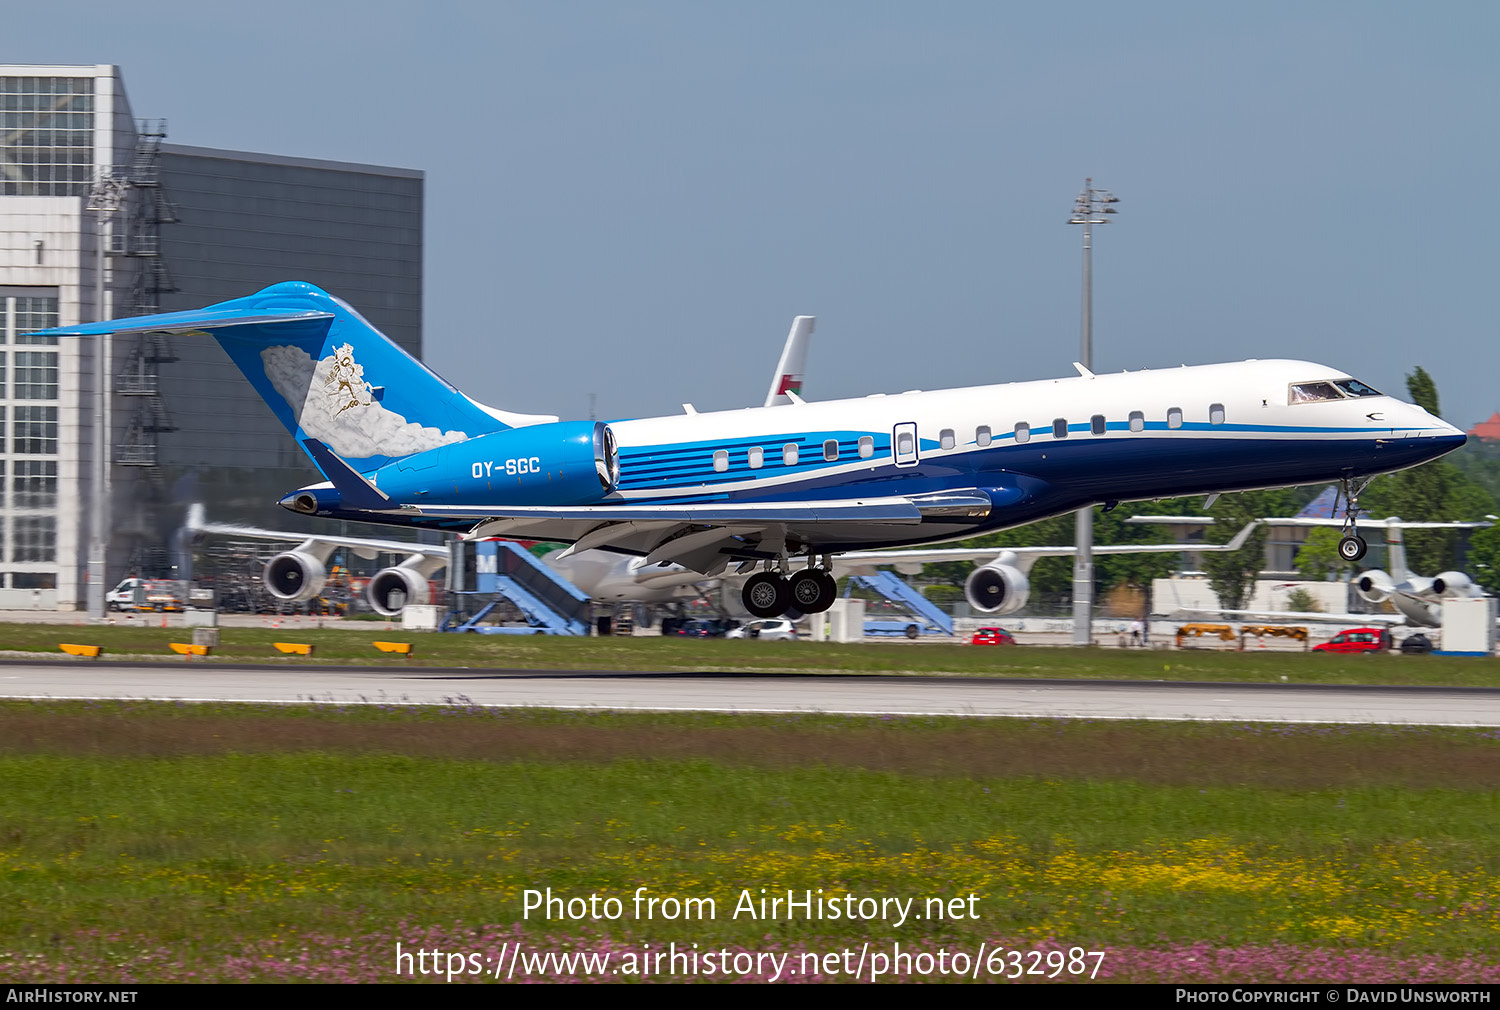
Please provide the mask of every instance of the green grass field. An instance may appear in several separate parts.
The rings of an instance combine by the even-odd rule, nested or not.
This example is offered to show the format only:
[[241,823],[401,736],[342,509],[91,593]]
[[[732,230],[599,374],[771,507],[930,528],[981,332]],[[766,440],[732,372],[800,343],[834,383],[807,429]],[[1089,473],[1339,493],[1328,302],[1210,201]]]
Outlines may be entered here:
[[[374,628],[225,628],[220,629],[222,644],[204,662],[383,665],[399,661],[418,666],[486,668],[824,673],[831,674],[920,674],[1026,678],[1114,679],[1314,683],[1500,687],[1500,659],[1387,655],[1341,655],[1252,649],[1243,653],[1202,650],[1163,651],[1037,647],[977,647],[954,643],[870,642],[850,645],[732,640],[411,634]],[[90,628],[49,625],[4,625],[0,627],[0,653],[33,653],[57,656],[60,641],[103,645],[105,658],[147,658],[181,663],[167,643],[191,641],[190,630],[115,626]],[[407,661],[378,652],[371,644],[377,640],[412,641],[414,655]],[[312,658],[282,656],[271,646],[274,641],[308,642],[316,646]]]
[[[1494,939],[1500,920],[1500,734],[1488,730],[785,716],[597,714],[491,710],[5,702],[0,711],[0,974],[12,980],[390,979],[396,941],[494,948],[497,935],[554,945],[691,943],[820,950],[868,941],[923,947],[1062,943],[1108,952],[1108,978],[1171,980],[1189,976],[1252,980],[1294,960],[1331,982],[1419,974],[1441,979],[1500,979]],[[730,917],[739,894],[760,889],[916,899],[976,896],[977,919],[836,922]],[[527,888],[569,896],[649,896],[714,899],[713,920],[521,918]]]

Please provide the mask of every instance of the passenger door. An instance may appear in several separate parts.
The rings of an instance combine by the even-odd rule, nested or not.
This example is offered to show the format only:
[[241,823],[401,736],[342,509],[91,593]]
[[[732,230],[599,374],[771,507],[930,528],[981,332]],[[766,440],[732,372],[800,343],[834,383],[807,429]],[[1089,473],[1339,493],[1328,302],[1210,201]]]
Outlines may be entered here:
[[892,447],[895,465],[899,467],[914,466],[919,462],[919,452],[917,434],[917,425],[913,422],[904,422],[896,425],[893,430]]

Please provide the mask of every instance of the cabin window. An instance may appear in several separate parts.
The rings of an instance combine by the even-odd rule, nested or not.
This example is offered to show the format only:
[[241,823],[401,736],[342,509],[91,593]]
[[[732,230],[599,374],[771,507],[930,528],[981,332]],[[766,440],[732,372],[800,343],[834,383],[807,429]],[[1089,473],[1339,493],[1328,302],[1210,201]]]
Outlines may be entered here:
[[950,450],[954,448],[956,444],[956,438],[954,429],[942,429],[940,432],[940,444],[942,449],[946,450]]
[[748,464],[751,469],[758,469],[762,467],[764,463],[764,451],[762,446],[754,446],[749,449],[747,454],[748,458]]
[[975,439],[977,446],[982,447],[990,446],[992,439],[991,427],[987,426],[979,426],[976,430],[976,435]]
[[873,437],[869,436],[862,436],[858,442],[858,453],[861,458],[872,458],[874,449]]
[[784,466],[793,466],[798,463],[799,453],[799,446],[795,443],[788,443],[783,446],[782,454]]
[[823,442],[823,456],[826,461],[833,461],[838,459],[839,455],[839,445],[837,440],[830,439]]
[[1030,437],[1030,428],[1028,423],[1024,422],[1020,422],[1015,425],[1015,441],[1017,444],[1028,442]]
[[713,469],[717,472],[723,472],[727,471],[729,464],[728,454],[727,450],[719,450],[714,452],[713,457]]
[[1331,401],[1343,399],[1342,395],[1332,382],[1320,381],[1311,381],[1290,384],[1288,404]]
[[1090,422],[1090,430],[1092,435],[1102,435],[1106,433],[1107,427],[1105,416],[1096,414],[1091,417]]
[[1140,411],[1132,411],[1129,415],[1129,430],[1133,432],[1139,432],[1144,430],[1145,425],[1144,414]]
[[1216,425],[1222,425],[1225,421],[1225,409],[1223,404],[1215,403],[1210,405],[1209,412],[1209,419],[1211,424]]
[[1170,429],[1176,429],[1181,427],[1183,423],[1183,412],[1181,408],[1177,407],[1172,407],[1167,412],[1167,427]]
[[1053,421],[1052,426],[1052,434],[1055,439],[1062,439],[1068,437],[1068,423],[1066,419],[1058,418]]

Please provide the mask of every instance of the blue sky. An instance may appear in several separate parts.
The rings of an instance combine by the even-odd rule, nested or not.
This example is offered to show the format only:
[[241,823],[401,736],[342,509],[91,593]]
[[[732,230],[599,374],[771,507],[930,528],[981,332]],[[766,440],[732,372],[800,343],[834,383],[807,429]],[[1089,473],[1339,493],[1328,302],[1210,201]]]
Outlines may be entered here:
[[429,363],[477,397],[510,409],[586,416],[591,393],[603,418],[758,404],[793,314],[819,316],[806,393],[815,398],[1069,375],[1079,341],[1080,229],[1064,223],[1086,175],[1121,198],[1119,219],[1095,234],[1095,368],[1100,371],[1286,355],[1328,363],[1404,397],[1403,376],[1419,363],[1437,379],[1447,418],[1466,427],[1500,409],[1495,190],[1500,3],[1295,3],[705,2],[155,3],[125,4],[13,5],[7,13],[5,62],[120,64],[136,115],[168,118],[171,142],[419,168],[427,173],[425,341]]

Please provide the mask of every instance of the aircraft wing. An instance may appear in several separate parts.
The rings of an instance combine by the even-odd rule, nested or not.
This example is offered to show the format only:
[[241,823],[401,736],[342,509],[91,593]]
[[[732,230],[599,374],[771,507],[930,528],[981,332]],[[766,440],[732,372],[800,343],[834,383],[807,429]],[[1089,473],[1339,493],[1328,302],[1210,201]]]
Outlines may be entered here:
[[1320,612],[1225,610],[1183,608],[1173,612],[1171,618],[1194,620],[1221,618],[1233,618],[1239,620],[1278,622],[1293,620],[1308,623],[1342,624],[1351,626],[1372,625],[1400,626],[1408,623],[1405,616],[1385,614],[1332,614]]
[[268,530],[246,525],[204,522],[202,505],[190,507],[186,529],[192,535],[204,534],[284,542],[313,542],[352,548],[361,558],[372,559],[381,553],[418,554],[430,557],[449,557],[449,547],[442,545],[365,538]]
[[[975,548],[951,548],[850,552],[843,553],[835,559],[835,568],[846,570],[888,565],[917,568],[925,564],[957,561],[964,562],[987,562],[1007,553],[1016,555],[1028,569],[1031,562],[1041,557],[1073,556],[1077,550],[1074,545]],[[1110,545],[1094,545],[1092,554],[1113,554],[1187,552],[1231,552],[1241,549],[1253,531],[1262,521],[1249,522],[1226,544],[1185,543]]]
[[[1397,518],[1377,519],[1361,517],[1356,524],[1362,528],[1389,529],[1473,529],[1490,527],[1493,523],[1485,521],[1408,521]],[[1340,518],[1297,517],[1282,517],[1261,519],[1262,524],[1275,527],[1344,527],[1345,521]],[[1133,524],[1178,524],[1211,525],[1216,521],[1210,516],[1133,516],[1124,521]]]
[[[1493,523],[1485,521],[1407,521],[1394,517],[1380,520],[1361,518],[1356,522],[1360,528],[1393,529],[1476,529],[1489,527]],[[1288,518],[1273,518],[1264,520],[1266,525],[1280,527],[1341,527],[1345,525],[1345,520],[1338,518],[1290,517]]]

